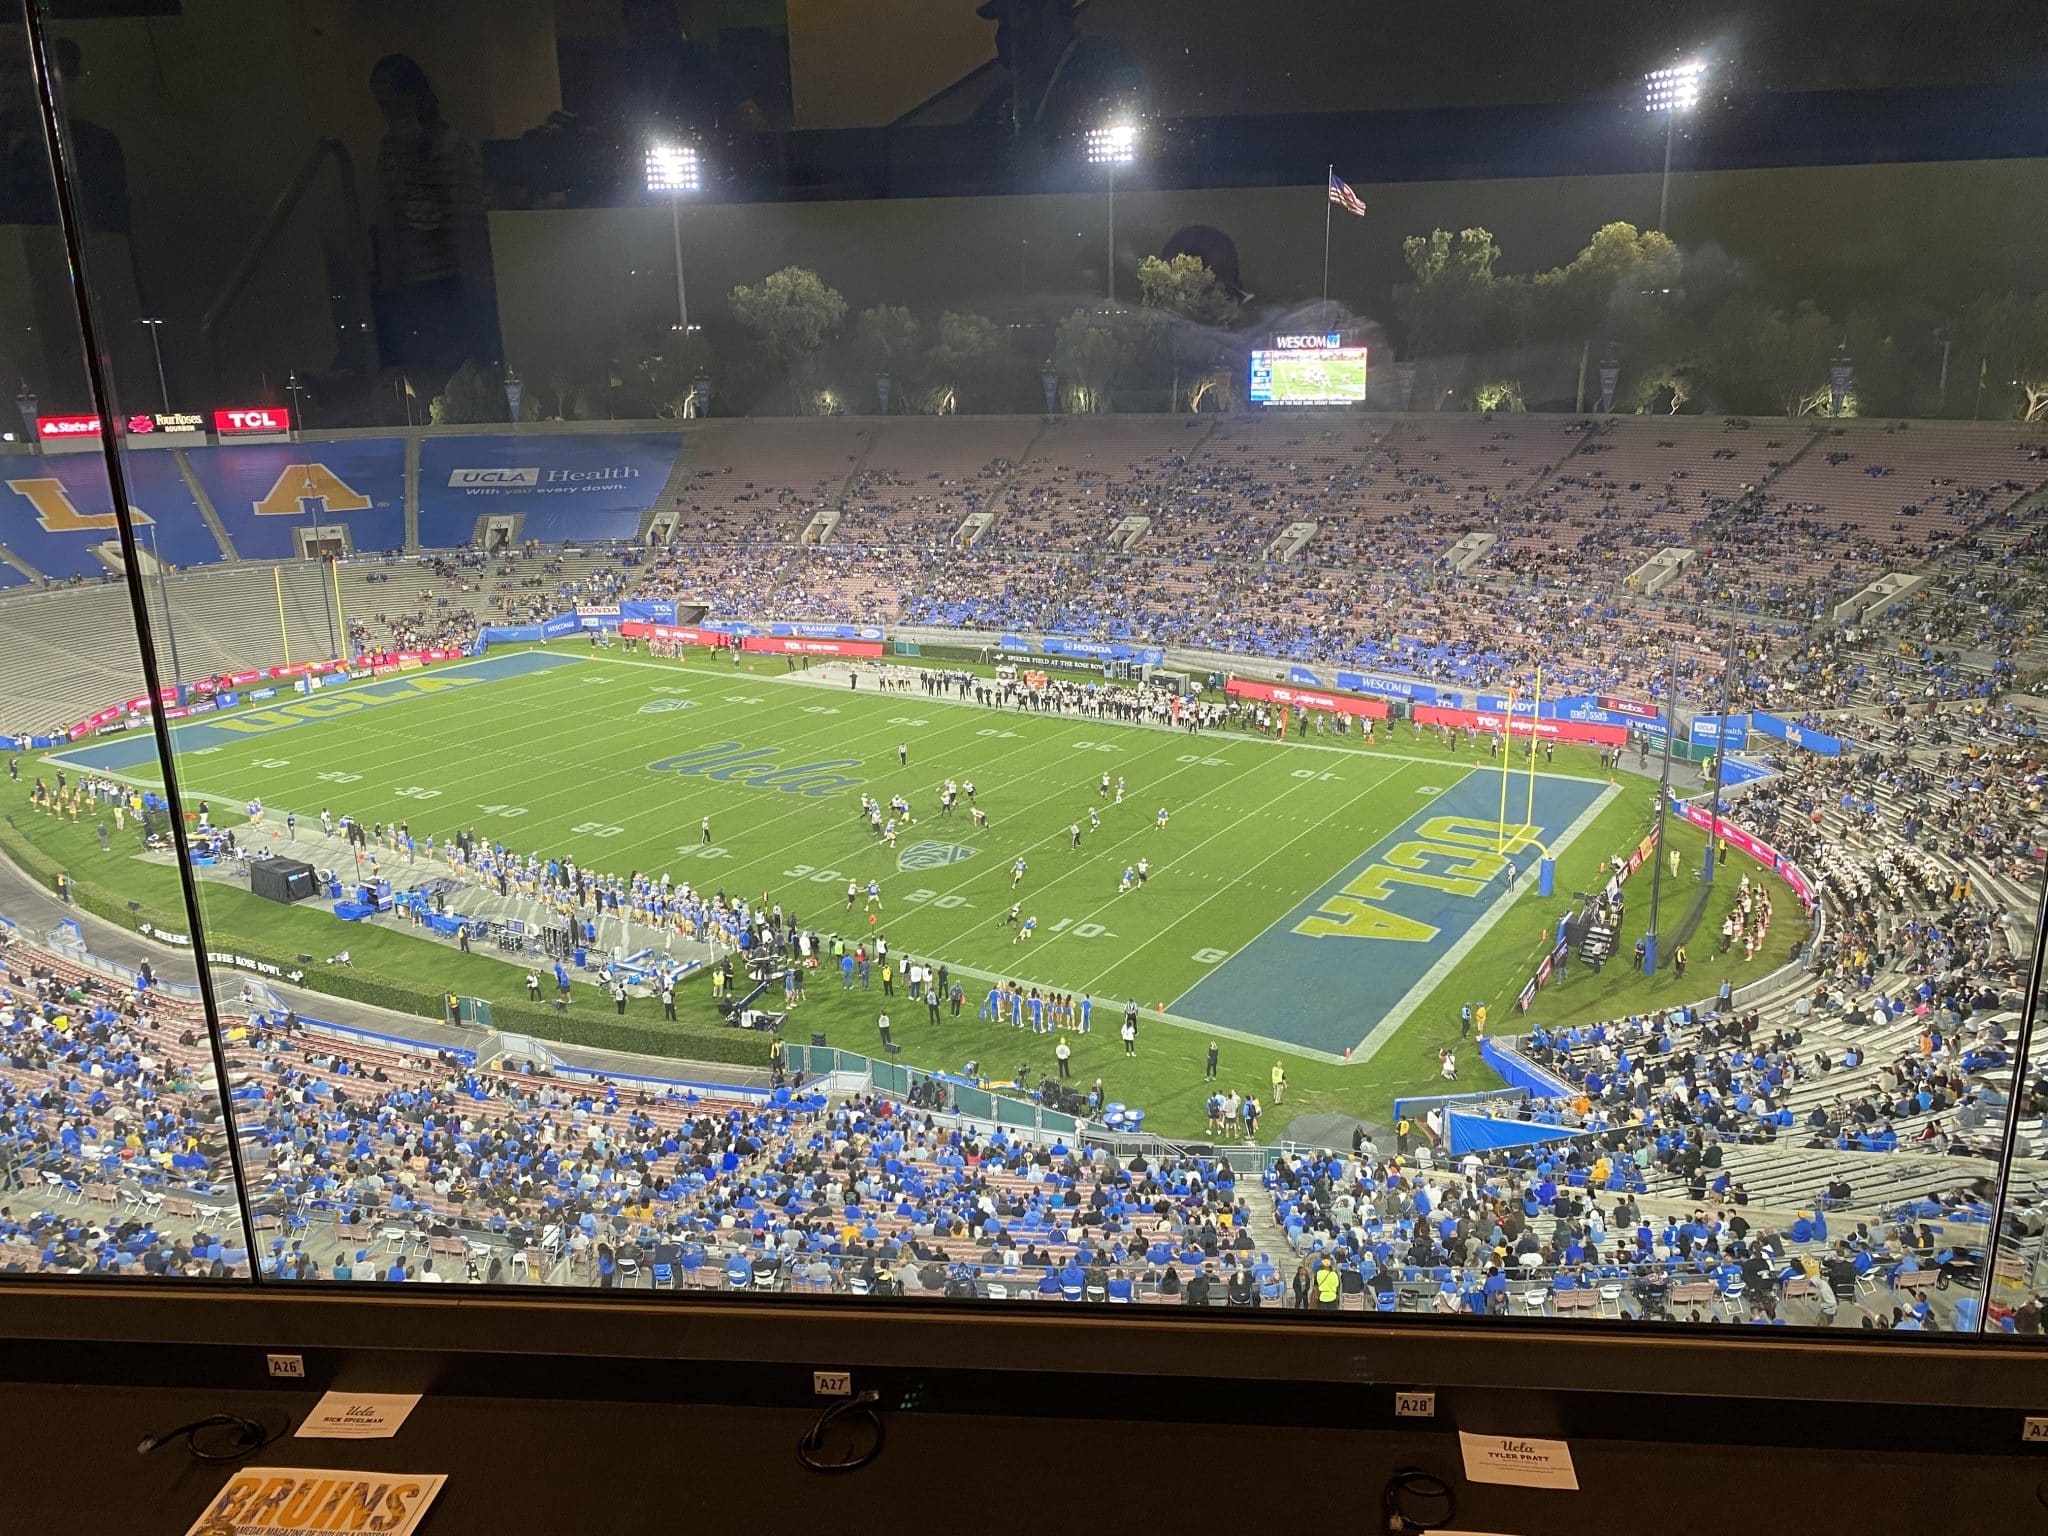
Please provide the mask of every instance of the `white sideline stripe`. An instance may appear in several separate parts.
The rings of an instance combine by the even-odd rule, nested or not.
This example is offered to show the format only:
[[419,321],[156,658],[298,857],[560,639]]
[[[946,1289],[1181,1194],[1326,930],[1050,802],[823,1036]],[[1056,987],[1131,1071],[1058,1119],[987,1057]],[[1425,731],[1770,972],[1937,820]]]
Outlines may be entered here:
[[[1271,1036],[1222,1026],[1166,1011],[1141,1006],[1140,1021],[1156,1021],[1188,1030],[1252,1045],[1264,1050],[1277,1048],[1289,1054],[1340,1066],[1349,1064],[1341,1054],[1310,1048]],[[1075,989],[1064,986],[1054,987],[1013,971],[995,972],[958,964],[948,965],[952,977],[968,976],[987,982],[1006,980],[1046,991],[1070,992]],[[1122,1023],[1124,1006],[1107,997],[1093,1000],[1097,1010],[1105,1010],[1110,1023],[1107,1030],[1092,1027],[1089,1034],[1103,1033],[1114,1039]],[[980,1002],[970,999],[963,1004],[962,1023],[966,1022],[970,1008],[975,1012],[974,1024],[989,1027],[979,1016]],[[1141,1037],[1141,1054],[1145,1048]]]
[[[1508,887],[1372,1028],[1353,1050],[1352,1061],[1368,1061],[1431,994],[1457,964],[1500,922],[1523,893]],[[1569,848],[1613,798],[1620,793],[1618,786],[1608,785],[1596,797],[1550,847],[1553,859]]]

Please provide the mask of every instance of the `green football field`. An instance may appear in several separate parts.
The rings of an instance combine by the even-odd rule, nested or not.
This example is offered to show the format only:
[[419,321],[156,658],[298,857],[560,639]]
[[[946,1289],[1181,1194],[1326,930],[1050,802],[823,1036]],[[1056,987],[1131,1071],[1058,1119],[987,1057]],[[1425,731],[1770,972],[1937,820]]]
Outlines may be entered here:
[[[1473,765],[1401,746],[1362,751],[1316,735],[1303,742],[1176,732],[985,708],[910,693],[828,687],[765,657],[754,671],[569,650],[541,670],[468,682],[492,662],[410,675],[439,691],[258,730],[275,712],[221,716],[198,727],[208,745],[179,753],[189,790],[223,812],[260,796],[274,825],[286,809],[310,825],[324,808],[369,824],[399,821],[444,845],[460,830],[606,872],[666,871],[680,882],[773,900],[819,931],[885,935],[898,950],[1053,990],[1160,1008],[1185,995],[1402,822]],[[913,816],[886,848],[858,813],[862,791],[884,802],[903,795]],[[973,784],[987,826],[939,809],[945,779]],[[1261,1022],[1228,1009],[1201,1022],[1261,1035]],[[1149,878],[1126,893],[1121,879],[1143,859]],[[331,708],[347,691],[283,709]]]
[[[1332,933],[1358,905],[1359,871],[1453,802],[1497,805],[1499,772],[1402,727],[1370,749],[1313,733],[1306,741],[1187,733],[994,710],[929,698],[922,692],[855,691],[787,672],[779,659],[691,662],[591,653],[581,645],[460,663],[183,723],[176,732],[186,794],[238,814],[242,801],[259,795],[274,829],[287,808],[311,823],[323,807],[367,822],[405,820],[419,839],[467,830],[601,871],[667,870],[676,880],[779,901],[808,927],[883,934],[894,950],[948,963],[964,978],[1003,976],[1050,991],[1093,994],[1098,1032],[1077,1052],[1076,1068],[1119,1072],[1122,1097],[1164,1111],[1162,1129],[1197,1121],[1201,1078],[1183,1081],[1209,1033],[1231,1042],[1230,1059],[1284,1057],[1302,1105],[1384,1112],[1384,1094],[1433,1079],[1434,1048],[1455,1039],[1458,1001],[1486,999],[1504,1030],[1513,998],[1543,949],[1542,929],[1591,881],[1600,859],[1633,843],[1648,824],[1650,789],[1609,791],[1589,749],[1561,748],[1535,787],[1536,819],[1575,829],[1559,850],[1559,897],[1539,898],[1534,880],[1463,894],[1461,877],[1419,873],[1405,925],[1430,916],[1434,937],[1424,945]],[[1652,983],[1619,968],[1578,977],[1538,998],[1537,1018],[1597,1016],[1712,989],[1696,972],[1691,984]],[[1023,1043],[972,1018],[984,987],[971,988],[968,1018],[933,1029],[898,1004],[897,1038],[920,1065],[955,1067]],[[815,981],[798,1023],[871,1051],[878,998]],[[1302,1018],[1367,1030],[1406,998],[1398,1027],[1372,1062],[1353,1064],[1300,1033]],[[1184,1027],[1163,1035],[1149,1016],[1141,1074],[1120,1062],[1114,1029],[1126,996]],[[914,821],[883,849],[856,815],[862,791],[911,801]],[[937,787],[949,776],[974,785],[989,826],[939,816]],[[518,996],[519,968],[466,957],[465,988]],[[93,856],[83,829],[27,822],[28,834],[83,866]],[[453,957],[442,947],[389,934],[381,951],[417,947],[421,978],[430,984]],[[205,886],[208,905],[230,903],[239,928],[278,910],[240,892]],[[1120,874],[1143,856],[1151,878],[1119,895]],[[1013,902],[1038,922],[1032,939],[1003,921]],[[1508,825],[1520,823],[1526,777],[1512,779]],[[171,872],[131,865],[138,895]],[[1453,953],[1490,912],[1498,925]],[[285,914],[298,926],[329,922],[310,910]],[[103,764],[141,780],[152,764]],[[1484,1085],[1470,1053],[1462,1086]],[[495,966],[501,988],[467,977]],[[144,738],[115,738],[119,750],[139,753]],[[1299,976],[1300,953],[1325,968]],[[865,888],[881,887],[871,923]]]
[[1275,362],[1272,368],[1270,400],[1274,403],[1363,400],[1366,396],[1368,367],[1365,358],[1318,357]]

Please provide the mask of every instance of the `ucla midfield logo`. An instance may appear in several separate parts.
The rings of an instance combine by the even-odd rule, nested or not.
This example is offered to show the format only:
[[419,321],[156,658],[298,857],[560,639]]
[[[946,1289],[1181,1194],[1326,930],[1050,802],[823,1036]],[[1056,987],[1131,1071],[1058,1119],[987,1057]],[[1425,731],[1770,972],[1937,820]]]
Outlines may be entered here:
[[902,871],[919,871],[939,868],[975,857],[977,850],[968,845],[926,840],[912,844],[899,853],[898,869]]
[[641,705],[637,713],[659,713],[686,709],[694,707],[694,701],[680,698],[663,698]]

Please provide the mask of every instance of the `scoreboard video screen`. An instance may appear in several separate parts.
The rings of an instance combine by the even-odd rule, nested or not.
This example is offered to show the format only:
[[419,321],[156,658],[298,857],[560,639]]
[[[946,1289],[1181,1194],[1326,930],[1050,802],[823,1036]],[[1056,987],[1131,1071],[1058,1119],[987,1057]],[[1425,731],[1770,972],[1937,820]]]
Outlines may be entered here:
[[1252,351],[1248,402],[1259,405],[1322,405],[1362,403],[1367,396],[1367,347],[1342,345],[1342,337],[1334,333],[1324,336],[1280,336],[1273,348]]

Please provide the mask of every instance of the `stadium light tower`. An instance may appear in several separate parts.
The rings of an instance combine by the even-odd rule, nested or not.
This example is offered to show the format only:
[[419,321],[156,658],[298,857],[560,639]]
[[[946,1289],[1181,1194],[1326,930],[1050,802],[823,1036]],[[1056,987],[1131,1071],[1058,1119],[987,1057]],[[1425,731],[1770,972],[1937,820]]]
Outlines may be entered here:
[[1140,134],[1137,124],[1126,121],[1089,129],[1083,137],[1087,163],[1104,167],[1107,181],[1107,241],[1106,292],[1111,305],[1115,303],[1115,239],[1114,202],[1115,174],[1118,166],[1132,164],[1137,158]]
[[1676,127],[1680,119],[1694,111],[1700,102],[1707,71],[1705,61],[1691,60],[1649,72],[1644,79],[1646,113],[1664,118],[1666,134],[1657,231],[1664,232],[1668,205],[1669,178]]
[[671,210],[675,273],[677,286],[680,334],[687,338],[689,327],[680,231],[680,201],[684,197],[701,191],[701,165],[698,151],[692,146],[658,142],[648,146],[645,159],[645,180],[648,193],[667,196]]

